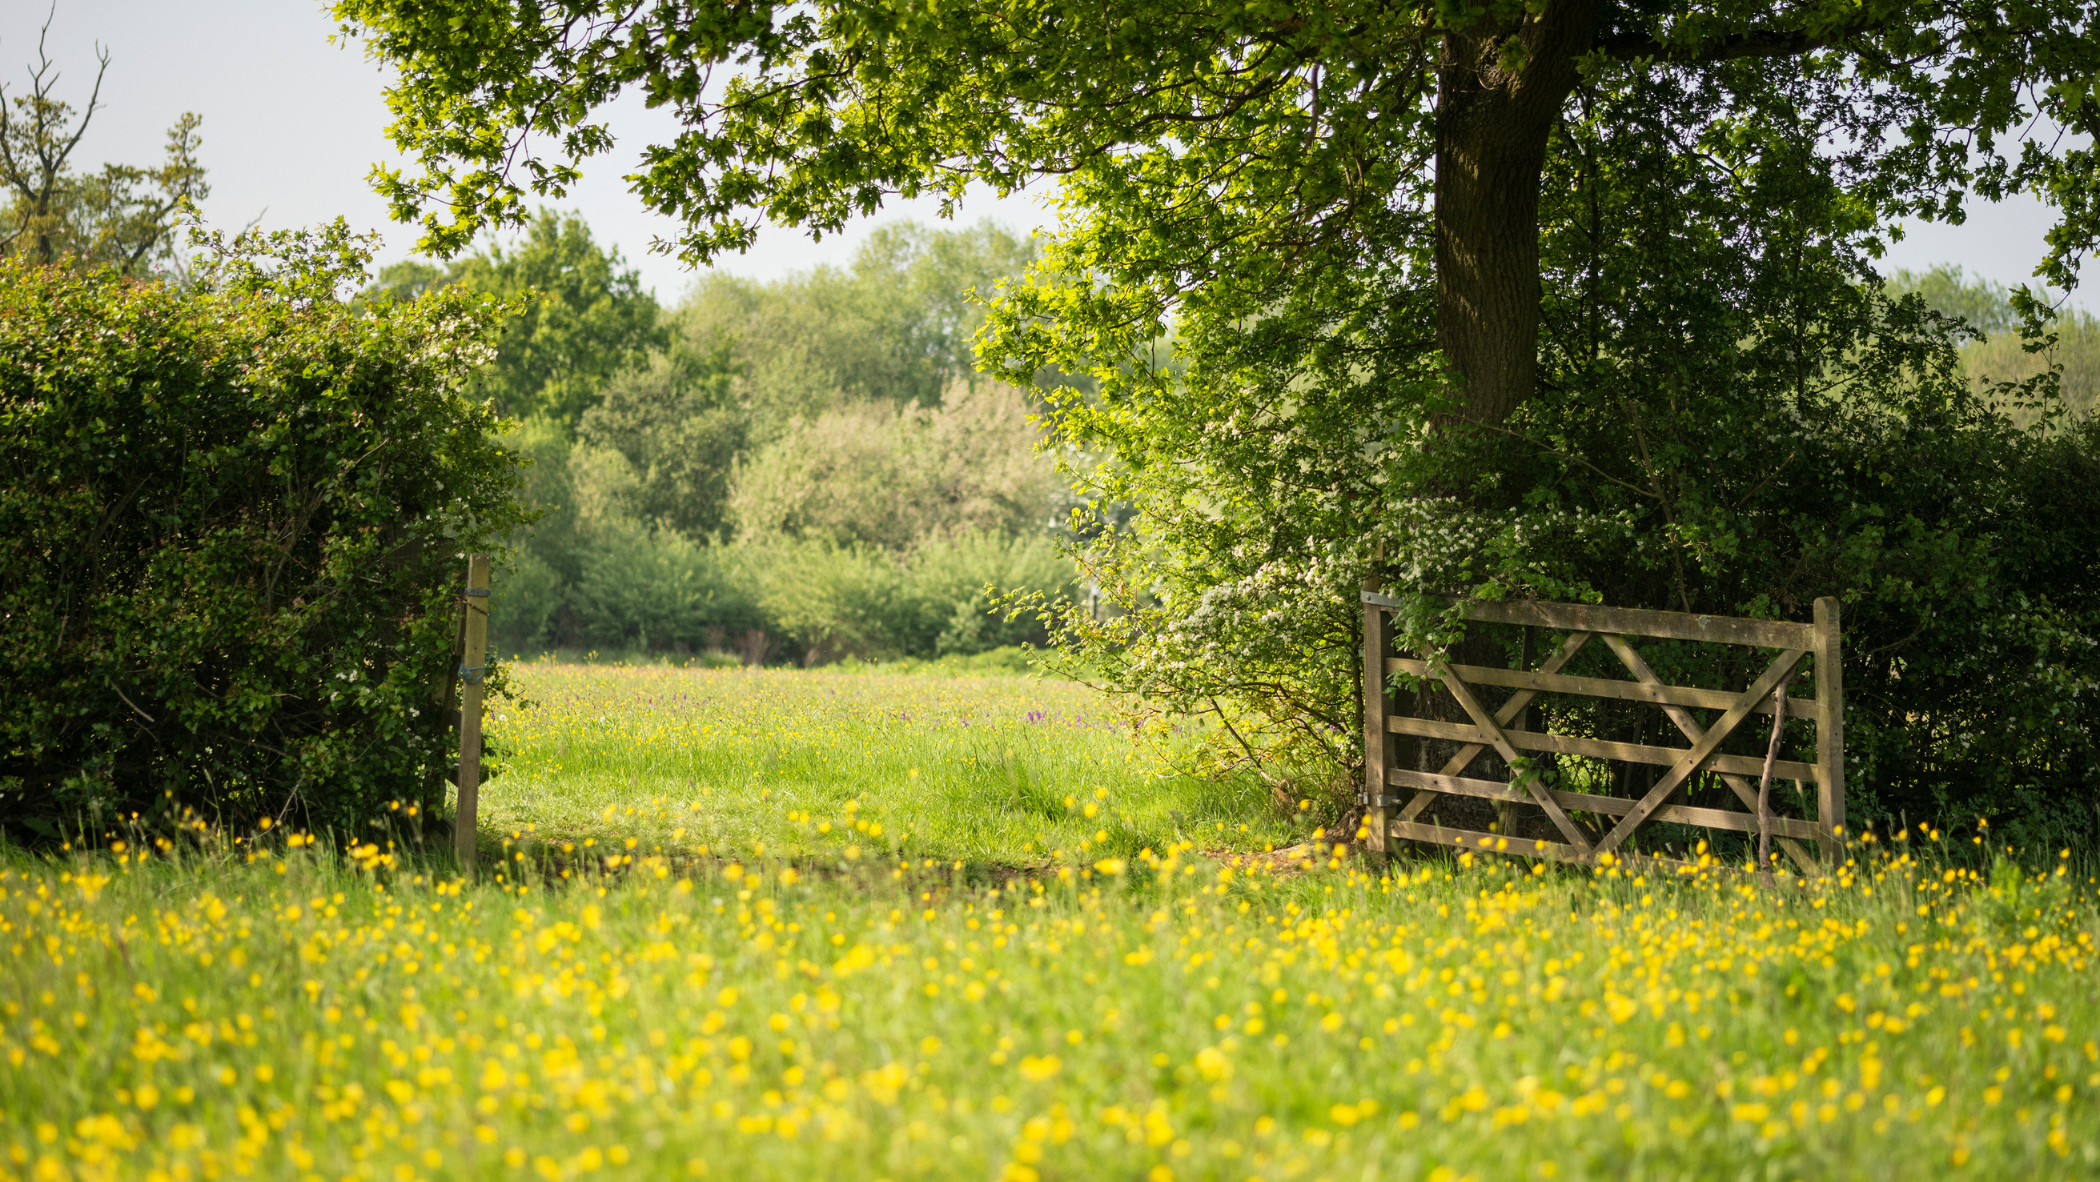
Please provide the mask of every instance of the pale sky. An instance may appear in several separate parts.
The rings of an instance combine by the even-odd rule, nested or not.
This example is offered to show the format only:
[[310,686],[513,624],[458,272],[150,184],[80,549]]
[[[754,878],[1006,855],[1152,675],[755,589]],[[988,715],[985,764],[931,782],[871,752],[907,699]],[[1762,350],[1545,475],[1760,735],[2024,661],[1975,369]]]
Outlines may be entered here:
[[[355,43],[346,48],[328,43],[334,28],[320,3],[302,0],[59,0],[48,41],[48,54],[62,73],[57,97],[83,105],[93,81],[97,41],[112,55],[99,111],[74,160],[92,167],[106,161],[148,165],[160,161],[166,127],[184,110],[202,114],[202,155],[213,191],[204,208],[210,223],[233,230],[261,214],[264,229],[314,225],[343,214],[354,228],[380,230],[388,242],[381,261],[399,259],[413,246],[414,229],[394,224],[364,178],[374,162],[395,160],[385,134],[384,76]],[[580,211],[599,240],[615,244],[662,300],[676,300],[694,276],[673,258],[648,253],[652,237],[670,237],[676,227],[645,210],[620,178],[635,168],[642,145],[674,126],[668,117],[630,101],[619,104],[606,116],[620,145],[587,165],[585,181],[556,205]],[[2024,198],[1998,207],[1977,205],[1964,227],[1917,226],[1891,252],[1886,266],[1919,269],[1943,262],[2009,285],[2027,281],[2042,256],[2051,211]],[[768,279],[824,262],[844,262],[872,226],[907,215],[932,222],[933,204],[893,207],[820,244],[795,231],[768,227],[752,252],[717,264],[733,273]],[[0,79],[11,96],[25,88],[46,6],[34,0],[0,3]],[[1039,197],[1028,193],[1000,200],[986,194],[967,201],[959,222],[990,218],[1020,232],[1047,226],[1053,221]]]

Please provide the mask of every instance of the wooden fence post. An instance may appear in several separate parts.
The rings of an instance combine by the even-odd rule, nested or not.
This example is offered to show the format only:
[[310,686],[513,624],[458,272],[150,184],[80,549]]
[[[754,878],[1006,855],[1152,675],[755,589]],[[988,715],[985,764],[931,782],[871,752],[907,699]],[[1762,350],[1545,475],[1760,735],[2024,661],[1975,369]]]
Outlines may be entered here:
[[[1363,666],[1362,687],[1365,746],[1364,823],[1369,829],[1368,848],[1375,853],[1389,856],[1389,830],[1390,814],[1386,804],[1388,788],[1386,770],[1390,762],[1388,750],[1391,741],[1386,722],[1386,659],[1390,650],[1388,614],[1380,605],[1366,602],[1363,606]],[[1367,580],[1365,590],[1373,590]]]
[[1840,601],[1834,597],[1822,597],[1814,601],[1814,675],[1817,705],[1818,822],[1826,861],[1834,867],[1844,863],[1844,799],[1843,704],[1841,662]]
[[455,817],[455,853],[464,875],[471,877],[474,873],[482,735],[483,687],[486,665],[490,559],[486,553],[469,556],[465,605],[465,651],[460,672],[462,686],[461,703],[460,746]]

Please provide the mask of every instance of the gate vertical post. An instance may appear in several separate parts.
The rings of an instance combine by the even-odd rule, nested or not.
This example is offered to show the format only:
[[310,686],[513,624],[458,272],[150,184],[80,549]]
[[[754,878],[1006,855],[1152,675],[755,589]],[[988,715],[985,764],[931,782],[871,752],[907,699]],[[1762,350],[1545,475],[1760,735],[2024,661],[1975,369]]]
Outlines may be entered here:
[[459,768],[454,822],[455,851],[463,875],[470,877],[474,875],[478,813],[478,792],[482,746],[482,718],[488,620],[490,557],[483,553],[469,556],[466,595],[465,653],[460,671],[462,683]]
[[1817,712],[1818,823],[1825,858],[1833,868],[1844,862],[1844,768],[1841,616],[1840,601],[1834,597],[1821,597],[1814,601],[1814,647]]
[[[1364,783],[1365,825],[1369,828],[1368,849],[1390,858],[1386,771],[1390,763],[1389,749],[1391,741],[1386,722],[1386,657],[1391,648],[1389,618],[1383,606],[1367,602],[1363,606],[1363,669],[1362,682],[1364,733]],[[1375,590],[1366,579],[1364,590]]]

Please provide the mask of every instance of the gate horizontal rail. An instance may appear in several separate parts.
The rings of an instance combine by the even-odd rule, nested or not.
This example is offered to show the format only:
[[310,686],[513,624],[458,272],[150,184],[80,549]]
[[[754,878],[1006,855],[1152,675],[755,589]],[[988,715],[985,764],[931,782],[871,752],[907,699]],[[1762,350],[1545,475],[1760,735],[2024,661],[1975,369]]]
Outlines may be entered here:
[[[1644,824],[1657,821],[1745,833],[1768,833],[1805,872],[1819,873],[1818,861],[1799,842],[1814,841],[1828,860],[1841,859],[1844,818],[1840,605],[1834,597],[1816,600],[1812,624],[1558,603],[1518,602],[1468,604],[1465,621],[1535,627],[1567,634],[1537,669],[1503,669],[1396,654],[1389,615],[1406,604],[1369,590],[1364,592],[1365,807],[1373,850],[1388,851],[1394,838],[1590,863],[1621,848]],[[1689,745],[1676,747],[1530,731],[1522,720],[1541,693],[1650,704],[1659,707]],[[1639,799],[1547,788],[1534,774],[1507,782],[1464,775],[1475,759],[1493,749],[1514,769],[1527,751],[1664,767],[1665,771]],[[1629,640],[1649,637],[1777,651],[1765,669],[1741,692],[1664,684]],[[1538,806],[1560,833],[1561,841],[1525,839],[1422,823],[1420,814],[1441,795]],[[1719,752],[1719,746],[1751,716],[1774,716],[1784,703],[1785,716],[1812,722],[1817,740],[1815,761],[1769,759]],[[1386,688],[1395,673],[1427,680],[1446,689],[1470,722],[1423,718],[1394,709]],[[1816,785],[1816,819],[1759,817],[1757,779],[1767,776]],[[1458,744],[1438,773],[1395,766],[1393,735]],[[1559,672],[1595,638],[1615,654],[1633,680],[1568,675]],[[1716,776],[1748,811],[1674,803],[1672,797],[1702,774]],[[1814,699],[1794,698],[1781,692],[1808,658],[1813,658]],[[1569,810],[1617,819],[1595,840],[1567,816]],[[1491,713],[1472,690],[1476,685],[1515,691]],[[1710,727],[1691,714],[1693,709],[1722,712]],[[1415,790],[1405,801],[1386,792],[1394,787]]]

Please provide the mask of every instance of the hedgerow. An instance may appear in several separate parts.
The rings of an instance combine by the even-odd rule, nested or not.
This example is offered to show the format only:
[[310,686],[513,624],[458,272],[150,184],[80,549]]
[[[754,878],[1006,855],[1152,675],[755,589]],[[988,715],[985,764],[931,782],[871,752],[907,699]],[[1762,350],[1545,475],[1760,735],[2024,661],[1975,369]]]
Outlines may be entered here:
[[371,246],[338,224],[319,233],[196,237],[205,261],[191,284],[136,282],[112,274],[0,261],[0,670],[0,821],[15,839],[44,840],[188,809],[232,823],[264,819],[335,828],[363,823],[396,801],[423,814],[442,801],[450,716],[441,695],[451,665],[462,557],[519,523],[514,459],[499,441],[494,411],[465,394],[468,375],[485,359],[496,306],[445,293],[413,303],[363,305],[339,297],[359,283]]

